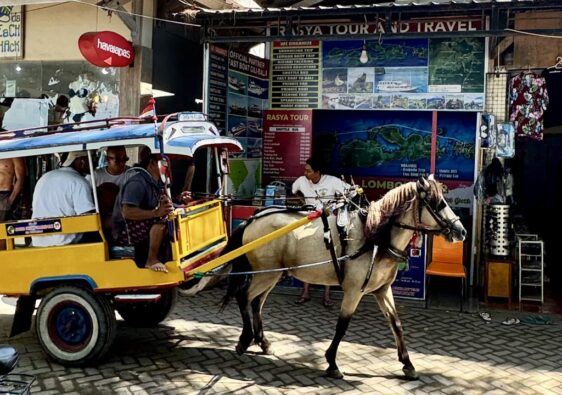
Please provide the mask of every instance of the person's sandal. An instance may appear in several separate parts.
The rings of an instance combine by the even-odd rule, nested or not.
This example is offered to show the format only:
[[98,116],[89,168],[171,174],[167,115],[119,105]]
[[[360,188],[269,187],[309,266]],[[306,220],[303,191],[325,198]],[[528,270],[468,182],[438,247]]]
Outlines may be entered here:
[[330,308],[334,305],[334,302],[332,300],[328,299],[324,299],[323,302],[324,307],[329,309]]
[[300,297],[299,299],[295,301],[295,304],[300,304],[298,305],[304,304],[311,300],[311,298],[309,297]]

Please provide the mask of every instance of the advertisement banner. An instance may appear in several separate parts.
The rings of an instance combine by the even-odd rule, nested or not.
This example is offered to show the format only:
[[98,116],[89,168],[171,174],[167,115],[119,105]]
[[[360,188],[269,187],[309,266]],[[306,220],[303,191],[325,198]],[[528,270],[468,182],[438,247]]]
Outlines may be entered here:
[[263,147],[263,178],[264,184],[268,184],[272,181],[292,182],[298,177],[302,175],[306,160],[310,157],[312,150],[312,110],[267,110],[265,113]]
[[207,113],[210,119],[217,127],[221,134],[225,134],[226,128],[226,105],[227,89],[228,67],[228,50],[215,45],[210,45],[209,50],[209,59],[208,94]]
[[319,108],[320,62],[320,41],[316,40],[309,41],[290,41],[274,42],[271,57],[272,61],[270,107],[276,109],[314,109]]
[[0,41],[0,58],[23,58],[23,51],[24,45],[23,41],[24,33],[22,6],[17,6],[4,6],[0,7],[0,34],[2,38]]
[[427,239],[425,236],[421,249],[414,250],[414,253],[409,257],[408,262],[400,263],[398,272],[396,278],[391,287],[395,297],[399,297],[422,300],[425,298],[425,271],[426,251]]
[[483,38],[462,38],[432,39],[390,39],[382,41],[375,40],[324,41],[322,45],[322,109],[361,110],[385,110],[389,109],[412,110],[437,110],[474,111],[483,110],[484,100],[484,76],[485,42]]
[[[346,176],[390,178],[411,180],[420,176],[429,176],[430,172],[432,121],[432,113],[422,111],[348,112],[316,111],[314,121],[314,141],[315,153],[319,153],[329,174],[341,173]],[[441,181],[474,181],[474,172],[475,138],[477,117],[475,113],[453,113],[439,112],[437,117],[436,178]]]

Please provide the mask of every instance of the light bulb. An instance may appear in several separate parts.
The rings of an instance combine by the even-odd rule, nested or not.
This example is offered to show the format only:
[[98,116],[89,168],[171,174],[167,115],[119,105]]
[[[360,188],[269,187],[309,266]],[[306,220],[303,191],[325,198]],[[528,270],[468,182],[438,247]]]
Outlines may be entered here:
[[109,72],[106,68],[102,68],[101,71],[101,73],[105,75],[109,74]]
[[366,44],[364,42],[360,57],[359,59],[362,64],[366,64],[369,60]]
[[20,72],[22,69],[20,65],[18,63],[15,68],[16,72]]

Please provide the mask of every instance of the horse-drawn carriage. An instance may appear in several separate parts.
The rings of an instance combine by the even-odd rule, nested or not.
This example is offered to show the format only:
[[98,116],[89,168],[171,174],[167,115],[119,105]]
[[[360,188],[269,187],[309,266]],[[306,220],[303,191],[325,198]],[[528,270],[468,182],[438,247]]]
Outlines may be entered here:
[[[35,321],[36,332],[42,347],[50,357],[64,364],[82,364],[97,361],[108,352],[116,333],[115,309],[127,323],[135,325],[155,325],[165,319],[176,299],[176,287],[226,264],[233,271],[225,302],[235,296],[242,314],[244,328],[236,349],[242,354],[253,341],[268,353],[270,345],[263,332],[261,311],[267,297],[284,271],[305,282],[342,286],[344,296],[335,337],[326,354],[329,376],[342,377],[336,363],[337,349],[352,316],[363,295],[373,294],[390,323],[397,342],[399,358],[407,377],[416,378],[416,372],[408,357],[390,286],[396,275],[398,263],[408,258],[405,253],[417,234],[423,232],[443,233],[449,241],[465,239],[466,231],[445,200],[439,184],[431,178],[406,183],[369,205],[359,188],[353,186],[332,199],[328,206],[338,213],[336,218],[327,208],[311,211],[278,207],[262,212],[243,225],[228,241],[224,218],[223,182],[227,171],[227,152],[239,151],[241,147],[236,140],[219,135],[217,129],[200,114],[180,113],[167,117],[156,124],[128,118],[83,125],[0,133],[0,159],[86,150],[93,169],[93,153],[100,148],[120,145],[149,147],[153,152],[191,156],[197,151],[207,147],[216,160],[208,160],[209,173],[217,172],[218,196],[188,207],[178,207],[168,216],[168,230],[171,259],[165,263],[168,273],[160,273],[147,269],[140,269],[130,257],[113,257],[110,244],[104,234],[96,201],[96,213],[89,215],[14,221],[0,224],[0,240],[7,241],[7,249],[0,251],[0,294],[19,297],[12,328],[12,335],[30,328],[36,300],[41,299]],[[90,232],[98,235],[99,241],[52,247],[27,247],[20,241],[27,236],[39,237],[53,232],[64,233]],[[202,288],[206,279],[195,287]]]

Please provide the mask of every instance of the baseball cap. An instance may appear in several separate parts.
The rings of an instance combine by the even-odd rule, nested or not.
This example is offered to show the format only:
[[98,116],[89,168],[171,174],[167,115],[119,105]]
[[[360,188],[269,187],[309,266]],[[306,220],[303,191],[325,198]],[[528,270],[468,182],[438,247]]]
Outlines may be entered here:
[[71,165],[74,161],[76,159],[82,157],[86,157],[88,156],[87,151],[76,151],[74,152],[70,152],[67,157],[65,161],[63,162],[61,166],[63,167],[67,167]]

